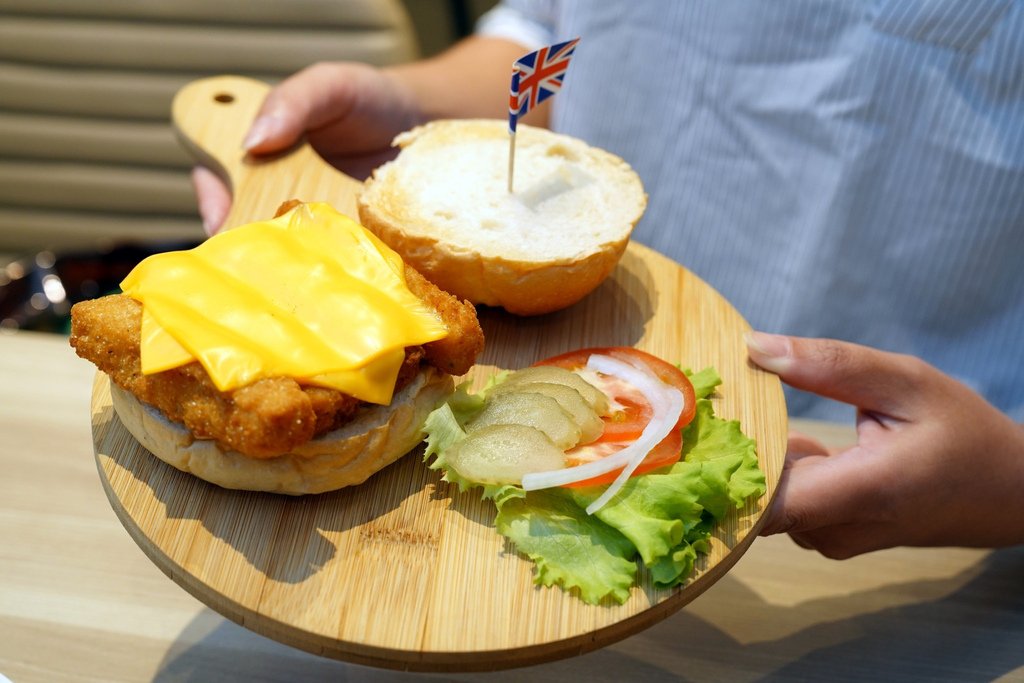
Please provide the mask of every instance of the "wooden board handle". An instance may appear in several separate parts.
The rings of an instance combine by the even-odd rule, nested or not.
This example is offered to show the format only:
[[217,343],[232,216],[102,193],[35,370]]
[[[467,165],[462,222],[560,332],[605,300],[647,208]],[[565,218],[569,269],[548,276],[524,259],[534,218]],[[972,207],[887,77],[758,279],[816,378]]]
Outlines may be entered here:
[[328,165],[304,140],[277,155],[257,157],[247,154],[242,147],[243,140],[270,89],[268,84],[245,77],[225,75],[198,80],[188,84],[178,91],[172,105],[172,122],[184,147],[202,164],[210,168],[224,179],[233,194],[232,208],[224,224],[226,228],[272,217],[280,203],[290,199],[329,202],[341,212],[357,217],[355,200],[363,184]]

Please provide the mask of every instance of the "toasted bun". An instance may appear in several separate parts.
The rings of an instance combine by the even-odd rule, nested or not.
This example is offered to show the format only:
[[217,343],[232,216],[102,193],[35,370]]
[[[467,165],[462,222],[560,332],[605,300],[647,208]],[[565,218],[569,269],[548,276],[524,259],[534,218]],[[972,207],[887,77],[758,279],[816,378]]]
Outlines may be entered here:
[[291,453],[270,459],[253,459],[234,451],[224,451],[213,441],[195,439],[182,425],[169,421],[155,409],[141,402],[128,392],[111,383],[112,403],[115,411],[130,433],[147,449],[160,459],[178,469],[225,488],[264,491],[297,495],[329,491],[364,482],[367,478],[413,449],[422,439],[422,425],[429,413],[448,397],[453,390],[452,377],[427,367],[414,380],[395,395],[390,405],[369,407],[363,410],[356,419],[341,428],[305,444]]
[[571,305],[593,290],[611,273],[626,247],[631,232],[648,202],[638,175],[622,159],[571,137],[520,124],[516,137],[514,194],[507,191],[509,136],[505,122],[497,120],[438,120],[399,135],[394,142],[402,150],[396,159],[378,168],[367,182],[359,200],[360,221],[439,287],[474,303],[498,306],[522,316],[549,312]]

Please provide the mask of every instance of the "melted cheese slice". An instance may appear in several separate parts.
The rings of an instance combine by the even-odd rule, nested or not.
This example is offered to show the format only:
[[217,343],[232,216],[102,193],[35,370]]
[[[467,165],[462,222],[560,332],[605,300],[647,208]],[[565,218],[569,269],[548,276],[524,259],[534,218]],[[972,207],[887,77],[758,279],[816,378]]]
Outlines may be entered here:
[[325,204],[302,204],[276,219],[253,223],[220,233],[192,250],[157,254],[142,261],[121,284],[123,292],[143,303],[141,358],[143,374],[152,374],[199,360],[218,389],[226,392],[265,377],[289,376],[304,384],[330,387],[370,403],[389,404],[405,348],[446,337],[447,329],[436,313],[407,289],[402,259],[368,230]]

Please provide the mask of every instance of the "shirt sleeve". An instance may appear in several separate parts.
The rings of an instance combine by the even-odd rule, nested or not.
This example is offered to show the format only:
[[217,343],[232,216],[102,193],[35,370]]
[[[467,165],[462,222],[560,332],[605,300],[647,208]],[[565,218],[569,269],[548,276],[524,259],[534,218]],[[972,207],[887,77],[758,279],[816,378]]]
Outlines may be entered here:
[[476,33],[480,35],[507,39],[517,42],[532,50],[554,43],[555,15],[555,2],[551,0],[505,0],[483,15],[477,23]]

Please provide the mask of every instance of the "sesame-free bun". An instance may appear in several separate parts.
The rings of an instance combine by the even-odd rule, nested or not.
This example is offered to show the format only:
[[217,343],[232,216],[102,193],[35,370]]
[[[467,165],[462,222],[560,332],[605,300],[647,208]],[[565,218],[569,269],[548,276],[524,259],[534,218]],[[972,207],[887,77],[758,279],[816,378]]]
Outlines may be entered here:
[[541,314],[570,306],[594,289],[611,273],[626,247],[632,229],[643,214],[647,200],[640,179],[623,159],[571,137],[524,125],[517,127],[514,193],[507,190],[509,142],[507,123],[500,120],[439,120],[398,135],[394,142],[401,150],[397,158],[376,169],[359,198],[360,221],[439,287],[474,303],[497,306],[520,315]]
[[422,439],[422,425],[428,414],[448,397],[454,389],[452,377],[426,366],[413,380],[394,396],[390,405],[365,407],[355,419],[342,427],[304,444],[291,453],[268,459],[251,458],[234,451],[224,451],[214,441],[195,439],[184,426],[168,420],[157,410],[141,402],[130,393],[111,383],[112,405],[120,420],[139,443],[160,459],[178,469],[225,488],[261,491],[298,495],[325,492],[364,482],[370,476],[412,450]]

